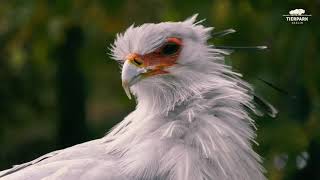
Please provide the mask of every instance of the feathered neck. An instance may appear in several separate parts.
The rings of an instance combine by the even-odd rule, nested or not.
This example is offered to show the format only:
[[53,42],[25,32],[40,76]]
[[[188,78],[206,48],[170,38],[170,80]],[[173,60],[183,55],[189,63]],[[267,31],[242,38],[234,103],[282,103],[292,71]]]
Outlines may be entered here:
[[[209,176],[202,179],[264,179],[263,170],[259,163],[261,158],[252,150],[251,143],[255,137],[254,122],[248,115],[247,109],[256,110],[251,102],[253,98],[250,86],[239,78],[240,74],[233,72],[230,67],[225,65],[223,54],[228,53],[209,47],[196,64],[191,63],[169,70],[173,77],[155,78],[140,82],[138,86],[134,86],[132,90],[137,97],[137,108],[105,137],[108,142],[107,152],[116,154],[119,158],[126,174],[132,174],[136,177],[143,176],[147,178],[163,176],[166,172],[171,172],[170,168],[178,168],[177,172],[169,175],[179,179],[201,179],[200,177]],[[151,167],[159,170],[149,172]],[[161,162],[155,163],[155,159]],[[203,171],[206,171],[204,176]],[[151,174],[144,174],[146,172]]]

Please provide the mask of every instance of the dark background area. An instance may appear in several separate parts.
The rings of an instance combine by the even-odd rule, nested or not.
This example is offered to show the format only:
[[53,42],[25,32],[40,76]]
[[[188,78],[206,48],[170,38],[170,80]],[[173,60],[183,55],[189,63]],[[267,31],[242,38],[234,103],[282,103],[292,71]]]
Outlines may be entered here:
[[[259,146],[254,148],[263,156],[268,178],[274,180],[299,179],[320,179],[320,23],[320,0],[261,1],[249,0],[236,1],[232,0],[206,0],[202,1],[180,0],[173,1],[165,0],[94,0],[90,1],[80,0],[46,0],[0,0],[0,170],[33,159],[48,152],[92,139],[101,137],[114,125],[134,109],[135,101],[129,101],[121,87],[120,71],[117,63],[110,59],[108,47],[114,40],[116,33],[123,31],[133,23],[140,24],[148,22],[177,21],[183,20],[195,13],[199,13],[199,19],[206,19],[203,25],[214,26],[217,31],[232,28],[236,29],[237,33],[210,42],[219,45],[267,45],[270,49],[263,51],[253,51],[243,50],[237,51],[227,58],[228,63],[244,75],[244,79],[253,84],[257,92],[274,105],[280,112],[278,117],[274,119],[267,117],[257,118]],[[291,10],[301,8],[313,16],[302,25],[293,25],[282,16]],[[259,79],[266,80],[286,92],[279,92]]]

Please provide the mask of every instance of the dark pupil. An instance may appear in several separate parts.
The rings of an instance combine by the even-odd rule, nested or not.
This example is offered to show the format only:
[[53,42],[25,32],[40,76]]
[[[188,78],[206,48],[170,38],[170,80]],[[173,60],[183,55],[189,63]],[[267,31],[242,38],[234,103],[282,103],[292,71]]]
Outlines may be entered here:
[[175,54],[179,49],[181,47],[177,44],[173,43],[169,43],[165,45],[162,49],[162,54],[167,55],[171,55]]

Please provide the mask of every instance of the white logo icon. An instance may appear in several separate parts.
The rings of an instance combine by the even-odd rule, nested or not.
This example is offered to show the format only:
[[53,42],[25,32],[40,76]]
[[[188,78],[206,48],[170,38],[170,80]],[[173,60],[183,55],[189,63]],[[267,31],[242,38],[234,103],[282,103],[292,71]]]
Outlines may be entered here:
[[304,14],[305,12],[305,10],[303,9],[297,9],[289,11],[289,14],[292,15],[299,15],[299,16]]

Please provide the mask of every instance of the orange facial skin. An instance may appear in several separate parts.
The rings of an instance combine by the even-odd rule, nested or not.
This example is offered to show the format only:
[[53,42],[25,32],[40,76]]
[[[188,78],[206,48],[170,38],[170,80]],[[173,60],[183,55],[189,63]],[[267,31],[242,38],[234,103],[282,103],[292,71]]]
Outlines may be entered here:
[[[175,64],[180,54],[182,45],[182,40],[178,38],[170,37],[172,38],[168,38],[166,43],[161,47],[150,53],[144,55],[140,55],[136,53],[129,54],[126,59],[130,61],[132,63],[139,67],[152,67],[152,69],[144,74],[144,76],[151,76],[159,74],[164,74],[169,73],[163,69],[167,67],[169,67]],[[179,46],[179,48],[175,53],[171,54],[164,54],[163,52],[163,48],[169,43]]]

